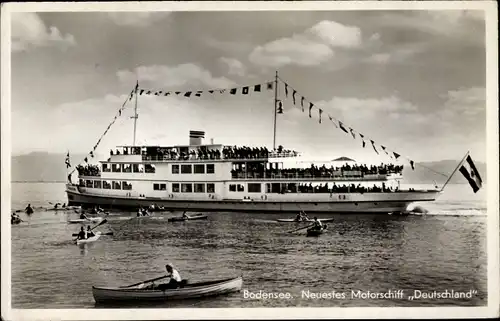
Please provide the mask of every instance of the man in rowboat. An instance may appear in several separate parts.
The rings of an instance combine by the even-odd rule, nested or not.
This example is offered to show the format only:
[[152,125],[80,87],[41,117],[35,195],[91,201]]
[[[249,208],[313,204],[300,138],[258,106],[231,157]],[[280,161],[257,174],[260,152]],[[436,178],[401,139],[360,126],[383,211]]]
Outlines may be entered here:
[[34,211],[31,207],[31,206],[29,203],[28,205],[25,209],[25,212],[29,215],[31,215]]
[[321,221],[318,220],[316,216],[315,218],[314,216],[313,229],[320,230],[321,230],[323,226],[321,222]]
[[160,284],[158,287],[159,290],[171,289],[175,289],[179,287],[182,280],[182,279],[178,271],[175,269],[171,263],[169,263],[164,267],[166,267],[167,275],[165,276],[170,278],[169,282],[164,284]]
[[87,239],[88,238],[95,236],[95,235],[91,230],[90,224],[87,228],[86,235]]
[[78,233],[77,240],[86,239],[86,234],[83,226],[82,225],[80,232]]

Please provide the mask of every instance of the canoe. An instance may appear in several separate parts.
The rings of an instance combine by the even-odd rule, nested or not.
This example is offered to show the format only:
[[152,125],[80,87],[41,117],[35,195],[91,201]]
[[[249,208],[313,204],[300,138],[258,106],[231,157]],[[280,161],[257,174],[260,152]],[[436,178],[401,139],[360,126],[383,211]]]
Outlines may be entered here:
[[201,214],[199,215],[195,215],[187,217],[174,217],[168,218],[168,222],[186,221],[191,220],[203,220],[208,219],[208,216],[206,215]]
[[319,229],[312,228],[308,229],[307,230],[307,235],[308,237],[313,236],[318,236],[324,233],[324,232],[327,228],[326,224],[323,228]]
[[[305,222],[312,222],[315,220],[313,219],[309,219],[298,221],[295,219],[277,219],[278,222],[284,222],[291,223],[296,222],[294,223]],[[327,219],[318,219],[318,221],[323,222],[333,222],[334,220],[334,218],[329,218]]]
[[76,244],[82,244],[91,243],[96,241],[100,238],[101,234],[101,232],[94,232],[95,236],[85,239],[78,240],[77,239]]
[[68,220],[69,225],[70,224],[87,223],[95,223],[100,222],[104,219],[100,217],[91,217],[87,219],[78,219]]
[[99,287],[93,286],[92,289],[93,296],[96,303],[129,302],[166,301],[197,298],[211,296],[215,296],[240,291],[243,283],[242,277],[236,277],[234,278],[201,282],[183,285],[181,288],[173,289],[168,289],[164,291],[152,289],[147,289],[120,287]]

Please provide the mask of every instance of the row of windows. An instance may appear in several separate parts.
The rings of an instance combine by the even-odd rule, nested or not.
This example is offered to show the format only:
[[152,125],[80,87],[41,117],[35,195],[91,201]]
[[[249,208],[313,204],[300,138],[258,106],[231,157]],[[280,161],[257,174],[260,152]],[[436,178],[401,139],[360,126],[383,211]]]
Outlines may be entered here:
[[172,174],[193,174],[191,173],[198,174],[214,174],[215,172],[214,164],[193,164],[195,165],[187,164],[188,165],[182,164],[184,165],[172,165]]
[[200,183],[193,183],[195,184],[187,183],[172,183],[172,192],[175,193],[180,193],[178,192],[187,193],[193,193],[191,192],[198,193],[215,193],[215,184],[213,183],[206,183],[208,184]]
[[132,190],[132,184],[126,181],[118,181],[94,180],[96,181],[90,180],[86,180],[80,179],[79,182],[79,186],[85,187],[88,188],[109,189],[124,190]]
[[104,163],[106,164],[102,164],[102,171],[105,172],[110,172],[139,173],[154,173],[156,172],[155,165],[153,164],[130,164]]
[[[248,192],[251,193],[261,193],[261,184],[259,183],[248,183]],[[229,187],[229,191],[232,192],[244,192],[245,190],[245,186],[242,184],[230,184]]]

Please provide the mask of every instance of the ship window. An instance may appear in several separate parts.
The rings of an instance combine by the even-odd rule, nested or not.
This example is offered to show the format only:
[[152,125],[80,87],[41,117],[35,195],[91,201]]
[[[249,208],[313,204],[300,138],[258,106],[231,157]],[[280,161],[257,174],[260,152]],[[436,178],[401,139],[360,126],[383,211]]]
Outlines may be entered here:
[[133,164],[132,166],[134,174],[135,173],[143,173],[144,171],[144,165],[140,164]]
[[194,167],[194,173],[197,174],[204,174],[205,172],[205,165],[203,164],[195,164]]
[[106,189],[111,189],[111,183],[108,181],[103,181],[102,184],[103,184],[103,188]]
[[236,185],[234,184],[230,184],[229,187],[229,191],[232,192],[236,192]]
[[181,192],[184,193],[192,193],[193,189],[192,188],[192,184],[188,183],[190,184],[181,184]]
[[194,184],[194,192],[197,193],[204,193],[205,191],[205,184]]
[[157,183],[153,184],[153,190],[159,190],[160,189],[159,185],[161,184],[155,184]]
[[297,193],[297,184],[295,183],[290,183],[286,185],[286,192],[289,193]]
[[121,189],[121,185],[119,181],[112,181],[112,189]]
[[179,165],[172,165],[172,174],[179,174]]
[[125,182],[127,181],[122,181],[122,189],[125,190],[132,190],[132,184],[130,183]]
[[180,191],[179,186],[179,184],[177,183],[172,183],[172,192],[177,193]]
[[86,183],[86,187],[91,188],[93,188],[93,181],[91,180],[86,180],[85,183]]
[[215,193],[215,184],[211,183],[208,183],[207,186],[207,193]]
[[119,164],[112,164],[112,172],[121,172],[121,165]]
[[109,164],[102,164],[102,168],[103,172],[110,172],[111,170]]
[[230,184],[229,187],[229,191],[234,192],[244,192],[244,185],[240,184]]
[[132,169],[130,164],[122,164],[122,172],[128,173],[132,172]]
[[184,174],[191,174],[192,172],[192,165],[181,165],[181,173]]
[[238,192],[244,192],[244,185],[240,184],[237,184],[237,188]]
[[101,181],[99,180],[95,180],[94,183],[94,188],[101,188]]
[[83,186],[81,187],[85,186],[85,181],[83,179],[79,179],[79,186]]
[[153,164],[144,164],[145,172],[146,173],[155,173],[155,165]]
[[251,193],[260,193],[261,191],[261,184],[259,183],[249,183],[248,186],[248,192]]
[[206,173],[209,174],[214,174],[215,170],[214,169],[214,164],[207,164],[206,167]]

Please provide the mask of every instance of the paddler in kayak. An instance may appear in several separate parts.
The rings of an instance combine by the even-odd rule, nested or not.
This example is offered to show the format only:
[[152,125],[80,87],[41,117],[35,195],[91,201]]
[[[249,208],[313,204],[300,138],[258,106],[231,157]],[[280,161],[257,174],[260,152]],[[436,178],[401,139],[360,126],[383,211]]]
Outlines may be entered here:
[[88,219],[88,218],[84,213],[83,211],[80,215],[80,219]]
[[165,267],[167,272],[166,277],[169,277],[170,279],[168,283],[160,284],[158,287],[159,290],[171,289],[175,289],[179,287],[182,280],[182,279],[179,273],[173,266],[170,262]]
[[89,238],[95,236],[95,234],[91,231],[91,227],[89,226],[88,225],[86,233],[86,237]]
[[87,239],[86,238],[86,233],[83,226],[82,225],[80,232],[78,233],[77,240]]
[[31,207],[31,206],[29,203],[28,205],[25,209],[25,212],[29,215],[31,215],[34,211]]

